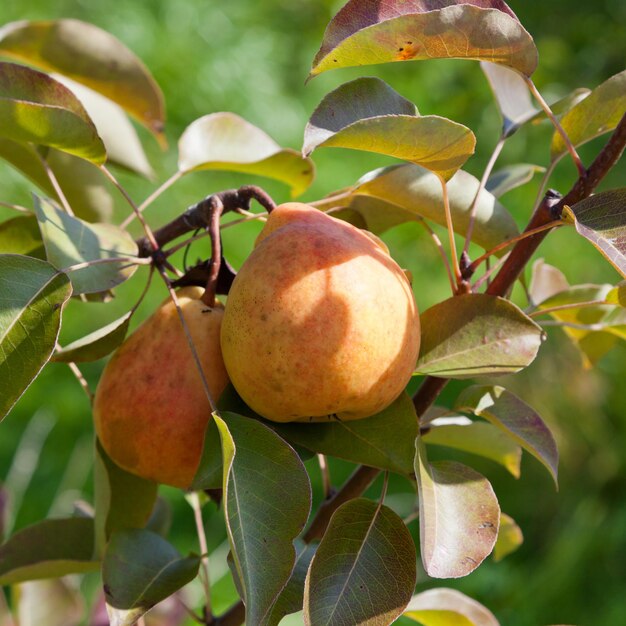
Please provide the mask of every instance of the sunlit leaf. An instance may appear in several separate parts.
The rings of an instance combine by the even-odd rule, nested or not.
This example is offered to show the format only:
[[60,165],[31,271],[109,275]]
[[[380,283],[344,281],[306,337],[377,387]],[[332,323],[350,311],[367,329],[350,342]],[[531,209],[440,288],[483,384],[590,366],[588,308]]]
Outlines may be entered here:
[[260,129],[233,113],[221,112],[207,115],[198,119],[188,126],[179,140],[178,169],[184,173],[201,170],[226,170],[267,177],[283,182],[291,187],[292,196],[298,196],[308,188],[314,177],[314,166],[312,161],[294,150],[281,148],[273,139]]
[[363,498],[347,501],[335,511],[311,564],[306,580],[304,600],[304,621],[306,626],[358,624],[362,626],[386,626],[394,621],[402,612],[411,598],[416,582],[416,561],[415,546],[408,530],[402,521],[390,508]]
[[[90,162],[58,150],[49,149],[46,155],[46,159],[75,215],[88,221],[110,221],[114,208],[114,200],[109,191],[109,186],[101,171]],[[0,156],[45,192],[48,197],[59,199],[56,192],[49,179],[34,146],[23,144],[0,138]]]
[[370,418],[348,421],[332,421],[328,423],[317,423],[277,424],[273,426],[280,435],[292,443],[296,443],[315,452],[325,454],[357,463],[405,474],[413,473],[414,443],[418,427],[414,406],[408,394],[404,393],[386,409]]
[[452,461],[428,462],[424,446],[418,438],[415,465],[419,496],[420,541],[422,561],[427,574],[435,578],[454,578],[464,576],[475,570],[492,551],[496,541],[500,514],[498,502],[489,481],[480,474],[467,466]]
[[552,296],[568,289],[569,284],[564,274],[557,268],[544,262],[544,259],[539,259],[533,263],[529,292],[532,302],[536,305],[546,300]]
[[100,359],[108,355],[122,343],[127,333],[131,316],[131,312],[105,326],[69,344],[53,355],[52,360],[59,362],[88,362]]
[[45,520],[17,532],[0,547],[0,585],[10,585],[30,580],[58,577],[73,573],[82,573],[99,569],[100,563],[94,559],[94,523],[91,518],[77,518]]
[[[574,145],[578,146],[602,134],[613,130],[626,112],[626,69],[607,80],[597,87],[585,98],[560,119],[561,125]],[[567,149],[560,133],[555,131],[552,138],[551,149],[551,161],[558,159],[566,153]]]
[[140,59],[113,35],[94,25],[74,19],[60,19],[47,21],[21,21],[9,23],[0,28],[0,54],[10,56],[49,71],[61,74],[98,92],[117,103],[156,135],[162,134],[165,114],[162,92]]
[[152,513],[157,497],[157,484],[127,472],[115,464],[97,439],[94,469],[96,515],[95,519],[97,546],[99,551],[103,550],[106,542],[113,532],[120,530],[134,528],[143,528],[147,523]]
[[430,429],[423,436],[423,441],[428,445],[444,446],[460,450],[491,459],[506,468],[514,477],[519,478],[520,474],[521,448],[517,445],[505,434],[490,424],[482,422],[471,422],[461,425],[447,422],[455,418],[439,418],[429,423]]
[[583,200],[570,207],[565,207],[566,215],[574,221],[577,232],[591,242],[616,269],[626,279],[626,188],[601,192]]
[[324,147],[348,148],[384,154],[418,164],[448,179],[457,171],[474,152],[475,138],[472,132],[464,126],[438,116],[419,116],[413,104],[401,96],[378,78],[362,78],[342,85],[324,98],[313,114],[305,129],[303,151],[307,155],[317,148]]
[[421,315],[422,333],[420,357],[417,364],[417,373],[454,378],[464,378],[482,375],[497,375],[516,372],[530,364],[534,359],[542,342],[543,330],[510,301],[494,296],[482,294],[469,294],[450,298],[428,309]]
[[55,148],[99,164],[106,160],[106,151],[94,125],[81,103],[69,89],[47,75],[24,66],[4,62],[0,62],[0,137],[21,143],[31,143]]
[[[349,198],[338,196],[337,204],[330,202],[330,206],[347,206],[361,213],[375,232],[381,232],[396,224],[413,219],[416,214],[441,225],[446,225],[441,184],[436,175],[421,167],[411,164],[404,164],[377,169],[363,176],[351,190],[345,192]],[[502,242],[519,234],[515,221],[509,212],[488,191],[482,190],[477,203],[475,227],[472,240],[487,250]],[[467,172],[460,170],[448,181],[447,185],[450,207],[456,232],[464,236],[469,224],[469,212],[480,182]],[[378,199],[379,203],[363,202],[362,196]],[[402,210],[405,216],[402,221]]]
[[137,270],[137,265],[127,260],[137,255],[137,245],[127,232],[111,224],[90,224],[63,212],[47,200],[35,196],[35,208],[46,250],[48,260],[60,270],[86,262],[105,259],[123,258],[123,261],[99,263],[68,272],[75,294],[100,292],[105,291],[128,279]]
[[440,58],[453,58],[483,60],[508,66],[528,75],[532,74],[537,64],[537,52],[532,38],[519,22],[514,14],[502,0],[467,0],[462,4],[449,0],[434,4],[416,0],[392,0],[382,3],[377,0],[350,0],[329,23],[320,49],[313,62],[311,76],[336,68],[400,61]]
[[486,184],[486,189],[494,196],[498,198],[512,190],[531,181],[535,174],[544,172],[545,168],[537,165],[527,164],[516,164],[498,170],[491,175]]
[[[197,574],[200,563],[200,557],[195,555],[184,557],[177,552],[174,547],[158,535],[147,530],[131,529],[114,532],[107,546],[102,565],[103,586],[110,616],[116,616],[111,620],[112,624],[133,624],[135,620],[159,602],[190,582]],[[130,615],[123,612],[131,611]]]
[[48,361],[55,347],[60,328],[62,307],[71,295],[71,285],[67,276],[59,272],[46,262],[30,257],[3,253],[0,257],[0,420],[4,417]]
[[497,539],[494,550],[494,560],[499,561],[518,549],[523,544],[523,535],[521,530],[513,518],[504,513],[501,513],[499,530]]
[[12,592],[14,604],[19,626],[40,626],[44,624],[48,626],[78,626],[82,621],[85,608],[80,594],[65,579],[54,579],[24,582],[13,587]]
[[[568,94],[553,103],[550,104],[550,108],[555,116],[559,118],[568,112],[591,93],[591,90],[587,88],[578,88],[573,90]],[[547,114],[541,109],[534,117],[529,120],[530,123],[537,124],[549,120]]]
[[493,614],[484,606],[455,589],[441,588],[436,588],[414,595],[403,615],[425,626],[499,626],[499,623]]
[[626,281],[622,281],[607,293],[606,298],[605,298],[607,302],[619,305],[626,308]]
[[277,598],[289,580],[296,558],[296,551],[293,542],[306,523],[311,505],[311,494],[309,480],[304,466],[294,450],[271,430],[259,422],[233,413],[223,412],[221,416],[213,415],[221,437],[224,462],[224,509],[230,545],[237,574],[243,588],[243,599],[246,606],[246,622],[250,624],[262,624],[268,617]]
[[21,215],[0,224],[0,250],[4,253],[19,254],[45,260],[45,251],[41,237],[36,217],[33,215]]
[[107,161],[118,165],[147,178],[153,178],[154,173],[145,153],[137,132],[124,111],[118,104],[87,87],[62,76],[56,75],[54,77],[69,88],[80,100],[94,124],[105,146],[107,154]]
[[550,430],[537,412],[512,393],[499,386],[472,386],[462,392],[454,406],[458,410],[471,412],[486,419],[512,437],[515,441],[536,458],[546,467],[557,485],[558,461],[558,452],[555,440]]
[[497,102],[503,121],[502,135],[509,138],[519,127],[532,118],[538,112],[532,102],[527,84],[519,73],[504,66],[488,62],[481,62],[481,67],[488,80]]
[[284,616],[301,611],[303,606],[305,581],[310,564],[318,546],[317,542],[306,544],[301,540],[296,540],[295,544],[297,552],[297,556],[295,565],[289,581],[279,596],[265,625],[266,626],[278,626]]

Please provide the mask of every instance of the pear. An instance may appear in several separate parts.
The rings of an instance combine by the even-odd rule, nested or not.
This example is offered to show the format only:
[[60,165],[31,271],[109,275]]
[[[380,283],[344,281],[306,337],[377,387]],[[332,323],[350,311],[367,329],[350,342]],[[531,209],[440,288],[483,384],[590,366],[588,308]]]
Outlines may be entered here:
[[[156,482],[183,488],[189,487],[195,475],[201,456],[205,431],[211,415],[211,408],[183,328],[173,302],[168,299],[117,349],[106,366],[97,387],[94,403],[95,428],[102,445],[114,462],[127,471]],[[200,287],[186,287],[177,294],[212,397],[217,400],[229,381],[222,358],[219,338],[224,309],[221,303],[212,308],[200,301],[203,291]]]
[[235,279],[227,299],[221,333],[222,353],[231,382],[245,402],[264,418],[279,422],[339,419],[348,420],[368,417],[386,408],[404,389],[414,371],[420,344],[419,317],[409,281],[383,244],[368,233],[305,204],[287,203],[273,210],[257,239],[255,247]]

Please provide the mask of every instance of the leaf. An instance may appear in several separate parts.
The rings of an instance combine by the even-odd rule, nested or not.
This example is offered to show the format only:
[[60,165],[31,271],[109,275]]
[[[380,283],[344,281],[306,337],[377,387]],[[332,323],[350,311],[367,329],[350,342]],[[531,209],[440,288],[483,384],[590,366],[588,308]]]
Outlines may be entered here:
[[32,69],[11,63],[0,62],[0,137],[22,143],[31,143],[56,148],[101,165],[106,159],[106,151],[94,125],[80,102],[69,89],[47,75]]
[[35,208],[47,254],[48,260],[59,269],[67,269],[74,265],[101,259],[125,258],[125,261],[100,263],[68,272],[75,295],[105,291],[130,278],[137,268],[136,264],[128,261],[127,257],[136,256],[138,252],[137,245],[127,232],[111,224],[91,224],[71,216],[55,207],[50,201],[34,196]]
[[466,127],[439,116],[419,116],[414,104],[405,99],[380,79],[367,77],[355,80],[344,84],[327,95],[317,107],[306,126],[304,136],[303,154],[309,155],[315,148],[324,147],[350,148],[383,154],[413,162],[439,174],[448,180],[474,152],[475,138],[472,132]]
[[516,164],[501,169],[493,173],[489,178],[486,184],[486,189],[494,196],[498,198],[512,190],[531,181],[535,174],[545,172],[545,168],[537,165],[529,164]]
[[[415,214],[435,222],[442,226],[446,225],[441,184],[436,175],[416,165],[404,164],[374,170],[362,177],[354,187],[348,206],[363,213],[368,224],[376,228],[379,233],[390,221],[392,225],[401,223],[399,209],[405,209],[406,221],[413,219]],[[519,234],[515,221],[509,212],[488,191],[483,190],[478,199],[473,240],[485,249],[490,249],[502,242]],[[449,200],[455,231],[464,236],[469,224],[469,212],[480,183],[475,177],[461,170],[454,175],[447,184]],[[379,199],[380,203],[363,207],[362,196]]]
[[445,446],[478,455],[492,460],[503,466],[517,479],[520,475],[521,448],[513,442],[503,433],[494,426],[481,422],[473,422],[463,425],[447,422],[450,418],[439,418],[429,424],[430,428],[423,436],[424,443],[431,445]]
[[30,580],[58,577],[73,573],[81,573],[97,570],[100,564],[93,558],[94,550],[94,521],[88,518],[69,518],[45,520],[19,531],[0,547],[0,585],[10,585]]
[[55,75],[54,78],[69,88],[81,102],[97,129],[106,149],[108,162],[114,163],[149,179],[154,179],[154,173],[146,155],[136,130],[121,107],[113,101],[86,87],[63,76]]
[[31,581],[22,583],[13,587],[13,598],[19,626],[40,626],[44,624],[48,626],[77,626],[81,624],[85,608],[82,599],[77,590],[72,587],[64,579],[52,579],[54,580]]
[[[531,37],[507,5],[502,0],[467,0],[461,5],[449,0],[443,3],[426,3],[422,0],[392,0],[382,3],[377,0],[350,0],[329,23],[320,49],[313,62],[310,77],[335,68],[384,63],[388,62],[437,58],[451,58],[483,60],[508,66],[530,76],[537,66],[537,51]],[[436,6],[436,10],[428,10],[430,6]]]
[[[111,218],[115,204],[103,175],[92,163],[58,150],[49,149],[46,156],[47,161],[76,216],[89,221],[107,221]],[[45,192],[48,197],[59,198],[39,158],[35,147],[0,138],[0,156]]]
[[404,614],[407,617],[426,626],[500,626],[494,615],[484,606],[462,593],[454,589],[442,588],[435,588],[415,595],[411,600]]
[[[223,473],[222,450],[219,432],[214,420],[210,420],[208,424],[205,432],[202,455],[195,476],[189,489],[192,491],[199,491],[207,489],[221,489],[223,485]],[[219,411],[227,410],[222,403],[223,394],[218,404]]]
[[5,531],[6,527],[10,501],[8,492],[4,486],[0,482],[0,544],[4,542],[5,536]]
[[88,362],[98,360],[108,355],[122,343],[127,333],[132,313],[131,311],[120,318],[101,328],[67,345],[61,350],[54,353],[52,357],[52,361],[61,362]]
[[422,561],[427,575],[436,578],[455,578],[465,576],[476,569],[491,552],[496,542],[500,513],[498,502],[491,485],[487,479],[469,467],[453,461],[428,462],[424,445],[418,439],[415,466],[419,495],[420,540]]
[[162,497],[158,496],[151,514],[145,526],[146,530],[149,530],[165,538],[168,534],[172,524],[172,510],[168,501]]
[[0,254],[0,420],[5,416],[48,361],[55,347],[60,328],[62,307],[72,294],[69,278],[44,261],[25,256],[10,254]]
[[[573,108],[590,94],[591,90],[587,88],[577,88],[555,102],[550,104],[550,107],[553,113],[557,118],[561,117]],[[545,111],[541,110],[533,117],[528,121],[533,124],[538,124],[549,119]]]
[[[574,146],[581,145],[602,134],[613,130],[626,112],[626,69],[607,80],[597,87],[585,98],[561,118],[560,123]],[[568,151],[560,134],[556,130],[552,137],[551,150],[551,162],[559,159]]]
[[473,386],[464,390],[456,401],[455,409],[463,411],[468,411],[486,419],[509,435],[515,441],[536,458],[547,468],[557,486],[558,460],[558,452],[555,440],[548,427],[537,413],[529,406],[516,396],[502,387],[498,386]]
[[268,617],[275,601],[288,582],[296,559],[296,552],[293,542],[306,523],[311,507],[310,483],[304,466],[292,448],[268,428],[259,422],[233,413],[225,412],[214,418],[221,437],[224,462],[224,510],[229,540],[238,577],[243,586],[243,600],[246,607],[246,622],[250,624],[262,624]]
[[23,215],[8,220],[0,224],[0,249],[4,253],[19,254],[45,260],[45,251],[39,230],[37,220],[34,215]]
[[532,363],[542,342],[543,330],[511,302],[499,297],[482,294],[469,294],[450,298],[426,310],[421,316],[422,334],[420,355],[416,369],[417,373],[452,378],[465,378],[483,375],[498,375],[517,372]]
[[96,440],[95,461],[94,467],[96,515],[95,519],[97,546],[99,551],[103,550],[107,541],[113,532],[120,530],[134,528],[143,528],[150,518],[157,498],[157,484],[129,473],[115,464],[103,448],[99,440]]
[[481,67],[487,78],[496,100],[503,122],[502,137],[507,138],[516,132],[518,128],[535,116],[539,112],[532,103],[528,86],[525,81],[519,73],[504,66],[488,62],[481,62]]
[[537,305],[554,295],[566,290],[569,288],[569,284],[564,274],[557,268],[544,262],[543,259],[539,259],[532,264],[532,272],[529,293],[533,304]]
[[324,423],[273,424],[272,427],[283,437],[292,443],[296,443],[314,452],[325,454],[349,461],[403,474],[413,474],[414,442],[418,429],[418,423],[413,404],[408,394],[403,393],[386,409],[371,417],[352,421],[335,421]]
[[279,596],[266,623],[266,626],[277,626],[285,616],[302,610],[304,598],[304,589],[307,573],[312,559],[318,547],[318,543],[307,544],[300,540],[296,540],[295,544],[297,552],[297,556],[295,565],[289,581]]
[[615,286],[606,296],[606,301],[613,304],[617,304],[622,307],[626,308],[626,281],[622,281],[622,282]]
[[7,24],[0,29],[0,53],[26,62],[48,71],[56,72],[88,87],[114,101],[157,136],[162,134],[165,116],[163,97],[160,89],[141,60],[114,36],[92,24],[73,19],[60,19],[47,21],[18,21]]
[[[107,546],[102,565],[102,573],[103,585],[110,616],[113,614],[112,624],[133,624],[140,616],[162,600],[173,594],[196,577],[200,563],[200,557],[195,555],[183,557],[176,551],[174,547],[158,535],[147,530],[127,529],[113,533]],[[123,611],[131,611],[130,615],[120,614],[119,609]]]
[[233,113],[221,112],[203,116],[187,127],[180,138],[178,146],[179,150],[178,167],[182,174],[200,170],[226,170],[267,177],[280,181],[290,186],[293,197],[300,195],[308,188],[314,177],[314,166],[311,160],[303,157],[295,150],[283,149],[263,131]]
[[521,529],[513,519],[505,513],[501,513],[499,530],[497,539],[494,550],[494,559],[496,562],[500,561],[508,555],[517,550],[523,542],[523,535]]
[[577,232],[591,242],[625,279],[626,277],[626,188],[601,192],[583,200],[570,207],[565,207],[565,214],[574,221]]
[[305,585],[304,602],[304,621],[307,626],[357,624],[361,626],[386,626],[394,621],[402,612],[411,598],[416,582],[416,559],[415,548],[411,535],[402,521],[390,508],[363,498],[347,501],[335,511],[310,566]]

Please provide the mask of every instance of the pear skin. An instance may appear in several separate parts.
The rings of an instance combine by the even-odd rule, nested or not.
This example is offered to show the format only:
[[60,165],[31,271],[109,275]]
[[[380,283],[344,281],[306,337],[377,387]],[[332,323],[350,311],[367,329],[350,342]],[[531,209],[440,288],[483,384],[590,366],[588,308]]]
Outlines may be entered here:
[[420,344],[419,318],[411,287],[404,273],[377,239],[347,223],[300,203],[287,203],[273,210],[257,240],[253,251],[243,265],[231,288],[226,305],[221,334],[222,353],[232,383],[247,404],[265,418],[279,422],[338,419],[347,420],[368,417],[386,408],[404,389],[414,371]]
[[[205,431],[212,411],[173,301],[167,300],[118,348],[106,366],[97,388],[94,403],[95,428],[102,445],[114,462],[127,471],[156,482],[183,488],[189,487],[195,475],[201,456]],[[204,290],[198,287],[187,287],[179,291],[177,295],[201,363],[213,399],[218,399],[228,382],[220,347],[220,331],[224,310],[221,304],[211,308],[199,300]]]

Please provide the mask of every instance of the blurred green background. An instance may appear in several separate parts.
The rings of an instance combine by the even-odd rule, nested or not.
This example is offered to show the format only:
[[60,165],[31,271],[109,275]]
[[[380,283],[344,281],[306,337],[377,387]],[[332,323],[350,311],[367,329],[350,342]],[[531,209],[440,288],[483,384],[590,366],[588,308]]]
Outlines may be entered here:
[[[417,104],[422,114],[441,114],[469,126],[478,136],[477,152],[465,168],[479,177],[500,130],[500,121],[479,64],[459,61],[412,62],[331,72],[303,85],[326,24],[343,2],[324,0],[253,0],[160,2],[153,0],[101,3],[84,0],[4,0],[0,6],[0,21],[73,17],[92,22],[116,35],[142,58],[165,92],[170,150],[162,154],[151,137],[139,130],[160,182],[175,170],[177,138],[193,119],[214,111],[234,111],[265,130],[283,145],[299,149],[307,117],[327,91],[360,75],[378,75]],[[518,521],[526,538],[521,550],[496,565],[490,558],[469,578],[442,583],[460,589],[487,605],[506,626],[534,626],[542,624],[615,625],[626,623],[626,393],[626,350],[623,344],[607,355],[592,372],[583,370],[579,356],[557,328],[535,362],[524,372],[501,383],[521,393],[554,428],[560,444],[560,491],[556,493],[546,473],[535,460],[525,458],[519,482],[488,461],[440,451],[432,456],[461,459],[491,478],[504,510]],[[9,484],[10,500],[8,527],[17,529],[50,515],[70,515],[75,499],[90,500],[93,432],[88,402],[67,368],[52,363],[43,372],[0,427],[0,480]],[[622,0],[526,2],[514,0],[510,4],[538,44],[541,61],[534,80],[549,102],[577,87],[593,87],[623,69],[626,56],[626,3]],[[413,273],[416,299],[421,310],[448,296],[448,287],[437,253],[417,224],[405,224],[384,235],[396,259]],[[145,214],[151,225],[157,227],[209,193],[247,183],[260,183],[279,201],[288,199],[288,190],[276,182],[216,172],[192,174],[163,195]],[[562,269],[571,283],[619,281],[618,275],[590,245],[569,229],[560,229],[543,244],[538,254]],[[323,149],[314,156],[319,176],[303,199],[312,200],[355,181],[361,174],[392,161],[378,155]],[[61,339],[64,344],[119,317],[131,307],[146,279],[146,270],[139,270],[132,280],[118,288],[115,300],[107,306],[70,302]],[[508,142],[498,166],[519,162],[548,165],[550,126],[524,128]],[[205,511],[209,543],[215,548],[216,610],[226,609],[235,595],[225,564],[225,534],[219,513],[211,503]],[[191,511],[178,491],[162,489],[173,508],[172,540],[181,551],[197,548]],[[225,254],[238,267],[251,249],[258,224],[224,230]],[[32,186],[17,173],[0,162],[0,200],[29,205]],[[539,184],[534,182],[505,196],[503,201],[523,227]],[[145,198],[156,185],[121,172],[118,176],[137,202]],[[550,186],[567,192],[576,172],[566,158],[557,168]],[[411,504],[406,481],[393,481],[389,503],[406,513]],[[167,294],[156,280],[133,322],[144,318]],[[625,185],[626,161],[603,182],[603,188]],[[605,140],[604,136],[580,149],[584,162],[589,164]],[[352,470],[347,464],[333,463],[331,472],[337,485]],[[82,368],[94,387],[103,361]],[[452,403],[463,384],[450,384],[441,400]],[[192,249],[190,261],[209,254],[205,241]],[[421,576],[418,590],[441,584]],[[116,220],[121,220],[129,210],[119,201]],[[319,480],[316,464],[308,462],[314,482]],[[92,589],[97,580],[87,580],[83,589]],[[11,216],[0,208],[0,219]]]

